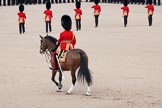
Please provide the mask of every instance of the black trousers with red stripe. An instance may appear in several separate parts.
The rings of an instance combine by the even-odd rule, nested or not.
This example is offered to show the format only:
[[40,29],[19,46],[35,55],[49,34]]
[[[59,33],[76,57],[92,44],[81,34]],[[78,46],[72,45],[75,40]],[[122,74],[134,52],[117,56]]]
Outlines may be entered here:
[[79,30],[81,30],[81,19],[76,19],[76,28],[77,32]]
[[19,23],[19,30],[20,34],[24,33],[25,31],[25,23]]
[[124,27],[128,26],[127,25],[127,23],[128,19],[127,21],[128,17],[129,16],[124,16]]
[[149,26],[152,26],[152,15],[150,15],[149,14],[148,19]]
[[94,15],[95,19],[95,27],[98,27],[98,20],[99,22],[98,18],[99,20],[99,15]]
[[[52,30],[51,25],[51,21],[46,21],[46,32],[47,34],[50,30],[51,33]],[[49,26],[49,31],[48,29]]]

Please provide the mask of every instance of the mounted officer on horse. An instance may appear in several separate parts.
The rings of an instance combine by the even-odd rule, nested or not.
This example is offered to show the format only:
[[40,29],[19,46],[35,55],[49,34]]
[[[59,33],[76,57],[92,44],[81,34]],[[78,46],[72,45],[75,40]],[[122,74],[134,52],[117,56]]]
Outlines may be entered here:
[[[47,51],[50,52],[51,57],[51,61],[52,69],[51,67],[52,72],[52,76],[51,79],[55,84],[57,87],[57,91],[61,91],[62,87],[62,76],[63,72],[61,71],[70,71],[71,73],[72,80],[72,84],[67,92],[67,94],[71,94],[75,85],[77,79],[83,82],[87,82],[86,83],[87,88],[86,95],[90,96],[91,95],[91,91],[90,87],[92,83],[92,76],[88,66],[88,57],[85,51],[81,49],[75,48],[74,47],[75,43],[76,45],[76,39],[74,34],[71,30],[72,22],[70,16],[66,15],[63,15],[61,19],[61,23],[63,28],[64,28],[64,31],[60,33],[60,36],[58,40],[54,37],[52,36],[48,36],[48,35],[44,37],[40,36],[41,40],[40,41],[40,53],[43,54],[47,52]],[[55,78],[57,71],[59,74],[59,82],[56,81]],[[76,74],[76,70],[77,72],[77,77]]]
[[62,15],[61,22],[62,26],[64,29],[64,31],[60,33],[60,36],[56,44],[57,44],[58,48],[56,50],[55,48],[50,51],[54,52],[52,53],[52,57],[51,61],[53,69],[56,70],[58,69],[56,58],[56,53],[58,56],[58,58],[60,62],[65,62],[66,55],[67,51],[72,50],[70,49],[74,49],[74,45],[76,44],[76,39],[74,34],[71,30],[72,23],[71,19],[68,15],[64,15],[63,17]]

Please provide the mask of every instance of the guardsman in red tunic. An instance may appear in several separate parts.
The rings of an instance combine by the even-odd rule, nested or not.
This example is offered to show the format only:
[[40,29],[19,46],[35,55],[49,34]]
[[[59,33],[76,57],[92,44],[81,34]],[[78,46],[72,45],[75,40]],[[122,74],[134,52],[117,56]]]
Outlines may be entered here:
[[148,16],[149,27],[150,26],[152,26],[152,18],[154,10],[154,6],[152,4],[152,0],[149,0],[148,3],[148,5],[144,8],[147,8]]
[[101,10],[101,8],[99,4],[99,0],[95,0],[95,5],[94,5],[90,8],[94,8],[94,12],[95,22],[95,27],[98,27],[98,20]]
[[81,3],[80,2],[76,2],[76,9],[74,9],[75,13],[76,27],[77,32],[79,30],[81,30],[81,20],[82,10],[80,9],[81,5]]
[[25,31],[25,24],[26,14],[22,11],[24,11],[24,5],[22,3],[19,7],[19,11],[21,11],[16,14],[20,17],[18,18],[19,26],[19,30],[20,34],[24,33]]
[[121,8],[123,11],[124,23],[124,28],[125,26],[126,28],[128,19],[129,9],[127,0],[125,0],[123,5],[125,6],[121,7]]
[[[57,67],[56,62],[57,64],[56,58],[56,54],[58,54],[58,58],[62,58],[62,54],[64,57],[63,56],[64,60],[66,56],[64,56],[68,50],[74,49],[74,47],[76,43],[76,39],[74,34],[71,30],[72,25],[72,21],[70,17],[71,16],[65,15],[63,15],[61,19],[61,23],[63,28],[64,28],[64,31],[60,33],[60,36],[57,42],[57,46],[59,46],[56,51],[54,50],[50,50],[53,52],[52,55],[52,59],[51,61],[53,66],[52,66],[54,70],[57,70]],[[60,60],[63,62],[66,62],[64,61]]]
[[51,4],[52,3],[48,2],[46,4],[46,10],[44,11],[45,17],[46,29],[46,33],[48,33],[48,25],[49,27],[49,31],[51,32],[52,31],[51,22],[52,16],[53,18],[52,10],[50,10],[51,6]]

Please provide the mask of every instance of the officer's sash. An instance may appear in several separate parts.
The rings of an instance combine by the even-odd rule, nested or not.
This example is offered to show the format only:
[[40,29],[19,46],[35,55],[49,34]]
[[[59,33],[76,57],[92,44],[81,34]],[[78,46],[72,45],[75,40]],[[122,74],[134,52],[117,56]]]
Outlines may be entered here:
[[97,10],[95,10],[94,15],[99,15],[99,11]]
[[153,13],[152,9],[151,11],[150,9],[148,12],[148,15],[152,15]]
[[76,14],[75,19],[80,19],[80,15],[78,14]]
[[50,21],[50,16],[48,14],[45,18],[45,21]]
[[125,11],[123,12],[124,16],[128,16],[128,15],[127,11]]
[[24,23],[24,18],[22,17],[19,18],[19,23]]

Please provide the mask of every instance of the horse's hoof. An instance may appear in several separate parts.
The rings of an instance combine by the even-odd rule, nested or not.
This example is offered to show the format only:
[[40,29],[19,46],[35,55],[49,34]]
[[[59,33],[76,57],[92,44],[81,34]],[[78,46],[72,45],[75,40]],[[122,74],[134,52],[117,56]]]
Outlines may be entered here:
[[58,87],[58,89],[62,89],[63,86],[61,85],[63,84],[59,84]]
[[61,92],[61,89],[57,88],[56,92],[57,90],[57,92]]
[[61,90],[57,90],[57,92],[61,92]]
[[91,96],[91,93],[86,93],[86,96]]
[[73,93],[68,92],[65,94],[70,95]]

